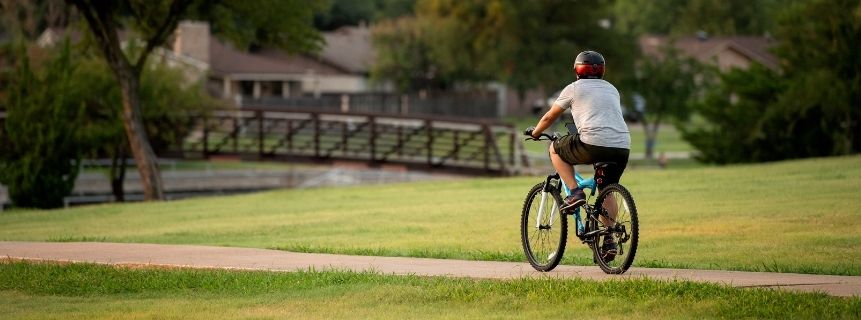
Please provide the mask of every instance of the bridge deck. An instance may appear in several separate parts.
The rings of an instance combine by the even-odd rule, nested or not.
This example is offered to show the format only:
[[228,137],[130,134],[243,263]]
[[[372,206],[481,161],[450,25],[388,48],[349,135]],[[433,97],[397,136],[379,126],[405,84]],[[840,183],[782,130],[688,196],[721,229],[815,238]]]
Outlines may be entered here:
[[[324,163],[343,161],[366,163],[370,166],[397,165],[414,168],[496,175],[516,174],[529,165],[520,138],[512,126],[485,119],[465,119],[405,116],[380,114],[285,110],[258,108],[232,111],[216,111],[209,114],[188,116],[189,133],[166,151],[159,153],[163,157],[201,159],[230,156],[258,160]],[[6,116],[0,111],[0,128]]]
[[403,165],[408,167],[491,174],[513,174],[526,165],[521,143],[512,126],[491,121],[425,117],[405,117],[394,115],[319,112],[281,111],[260,109],[245,111],[222,111],[203,116],[193,116],[194,129],[182,142],[171,149],[171,155],[186,158],[207,158],[215,156],[235,156],[259,160],[302,161],[321,163],[336,161],[350,161],[365,162],[372,166],[387,164]]

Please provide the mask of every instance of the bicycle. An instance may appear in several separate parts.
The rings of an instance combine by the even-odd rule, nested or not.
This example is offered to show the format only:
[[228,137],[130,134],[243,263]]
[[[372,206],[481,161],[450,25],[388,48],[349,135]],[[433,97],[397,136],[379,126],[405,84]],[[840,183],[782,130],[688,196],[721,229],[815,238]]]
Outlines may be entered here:
[[[572,211],[562,212],[558,209],[562,205],[564,197],[571,194],[571,190],[560,178],[558,173],[551,174],[542,182],[535,185],[529,192],[524,202],[521,220],[521,238],[524,251],[532,267],[541,272],[551,271],[560,263],[566,247],[568,223],[567,215],[572,215],[576,228],[576,236],[591,249],[594,262],[607,274],[622,274],[630,267],[636,254],[638,239],[638,223],[636,207],[630,192],[620,184],[616,183],[605,186],[593,201],[589,201],[594,197],[597,187],[597,181],[604,178],[603,172],[608,168],[618,164],[610,162],[600,162],[594,164],[596,172],[593,178],[586,179],[575,171],[575,178],[579,188],[588,189],[587,203]],[[615,238],[618,247],[617,252],[605,251],[602,247],[603,241],[607,236]],[[557,132],[552,135],[544,133],[537,139],[529,137],[525,140],[544,141],[554,141],[561,138]],[[585,213],[585,217],[581,217],[581,209]]]

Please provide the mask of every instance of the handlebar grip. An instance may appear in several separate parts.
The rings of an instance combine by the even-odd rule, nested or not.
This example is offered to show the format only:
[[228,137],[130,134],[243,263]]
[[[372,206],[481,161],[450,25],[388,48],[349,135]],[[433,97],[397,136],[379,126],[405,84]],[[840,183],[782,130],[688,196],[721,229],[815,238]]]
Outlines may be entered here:
[[523,134],[526,136],[530,136],[530,137],[534,136],[532,134],[535,129],[534,125],[533,127],[530,127],[526,128]]

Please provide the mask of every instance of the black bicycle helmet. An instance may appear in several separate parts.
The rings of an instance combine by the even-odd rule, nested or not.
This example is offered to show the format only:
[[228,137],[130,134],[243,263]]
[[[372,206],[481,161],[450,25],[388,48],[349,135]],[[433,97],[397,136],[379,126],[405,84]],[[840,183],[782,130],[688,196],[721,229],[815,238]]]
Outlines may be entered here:
[[602,79],[604,75],[605,65],[604,57],[600,53],[593,51],[583,51],[575,57],[574,69],[578,79]]

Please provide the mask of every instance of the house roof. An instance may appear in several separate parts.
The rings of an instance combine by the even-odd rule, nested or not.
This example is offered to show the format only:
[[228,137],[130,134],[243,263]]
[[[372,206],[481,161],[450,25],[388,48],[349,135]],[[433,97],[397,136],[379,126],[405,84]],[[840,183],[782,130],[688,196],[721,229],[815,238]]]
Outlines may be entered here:
[[317,74],[344,74],[344,71],[313,58],[300,54],[289,55],[279,50],[273,49],[266,49],[253,53],[242,51],[213,37],[210,41],[210,67],[213,73],[222,75],[227,74],[300,74],[311,72]]
[[306,73],[310,70],[317,74],[329,75],[338,74],[367,74],[375,55],[371,44],[370,29],[364,26],[344,27],[332,32],[322,33],[326,44],[318,57],[301,54],[289,54],[276,48],[264,48],[252,53],[239,50],[213,37],[210,42],[210,65],[213,72],[217,74],[233,74],[242,73],[265,74],[297,74]]
[[[711,63],[713,58],[720,53],[726,50],[732,50],[742,55],[751,60],[762,64],[771,69],[777,69],[779,62],[777,58],[769,52],[769,48],[775,43],[770,38],[750,36],[735,36],[733,37],[711,37],[707,38],[693,37],[680,38],[675,40],[675,47],[684,53],[704,63]],[[644,54],[654,56],[661,56],[661,46],[665,45],[669,40],[666,36],[644,36],[640,38],[640,45]]]
[[338,29],[332,32],[327,32],[323,33],[326,44],[321,53],[321,58],[329,62],[353,73],[368,73],[372,64],[376,57],[375,52],[372,45],[370,28],[364,25],[358,26],[346,26]]

